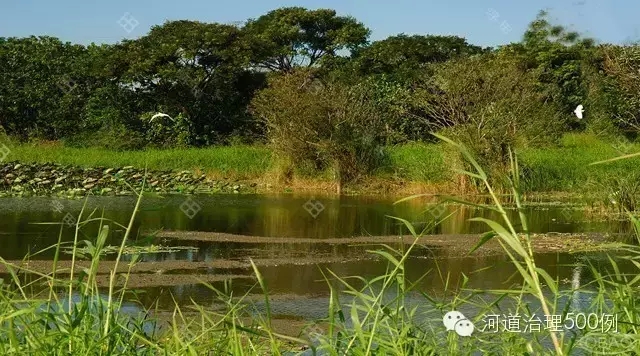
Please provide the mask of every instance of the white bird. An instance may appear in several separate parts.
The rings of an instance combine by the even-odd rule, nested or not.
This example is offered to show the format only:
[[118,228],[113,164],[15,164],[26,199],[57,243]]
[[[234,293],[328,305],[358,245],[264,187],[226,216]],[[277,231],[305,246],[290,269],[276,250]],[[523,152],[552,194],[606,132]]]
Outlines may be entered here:
[[172,120],[172,121],[176,121],[173,118],[166,114],[162,113],[158,113],[154,115],[153,115],[149,122],[151,122],[155,119],[159,117],[166,117]]
[[574,112],[578,119],[582,119],[583,117],[583,111],[584,113],[583,105],[579,104],[581,105],[578,105],[574,111]]

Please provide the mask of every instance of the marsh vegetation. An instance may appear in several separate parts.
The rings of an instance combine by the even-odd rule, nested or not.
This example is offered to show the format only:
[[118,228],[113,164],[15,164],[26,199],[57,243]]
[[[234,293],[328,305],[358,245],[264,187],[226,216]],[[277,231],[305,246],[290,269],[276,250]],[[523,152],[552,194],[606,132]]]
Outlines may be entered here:
[[[0,354],[268,355],[307,355],[572,354],[639,353],[640,184],[638,133],[640,129],[640,45],[599,43],[551,22],[543,11],[531,22],[520,41],[489,49],[471,44],[461,37],[401,34],[371,43],[369,29],[356,19],[328,9],[278,8],[238,26],[185,20],[159,24],[141,38],[102,45],[76,45],[51,37],[0,38],[0,184]],[[600,316],[598,327],[543,328],[530,332],[484,331],[481,324],[490,315],[570,319],[578,314]],[[453,310],[462,311],[477,328],[469,337],[443,327],[443,316]],[[333,197],[261,195],[297,192],[336,193]],[[578,104],[586,108],[582,119],[572,113]],[[616,322],[605,329],[605,315]]]

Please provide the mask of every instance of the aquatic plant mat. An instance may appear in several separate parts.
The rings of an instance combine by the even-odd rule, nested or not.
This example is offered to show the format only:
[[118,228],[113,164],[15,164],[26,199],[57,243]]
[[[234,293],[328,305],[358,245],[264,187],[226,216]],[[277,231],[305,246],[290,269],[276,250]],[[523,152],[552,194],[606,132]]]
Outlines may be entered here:
[[[396,236],[361,236],[342,238],[301,238],[250,236],[211,232],[181,231],[162,231],[157,236],[161,238],[189,241],[222,242],[266,244],[310,244],[353,245],[391,244],[396,243],[412,244],[416,238],[412,235]],[[552,252],[578,252],[597,251],[605,249],[614,249],[619,246],[615,241],[621,235],[602,233],[547,233],[545,234],[531,234],[534,251],[539,253]],[[457,255],[468,253],[478,242],[482,235],[478,234],[440,234],[436,235],[424,235],[418,238],[418,245],[437,248]],[[500,245],[495,241],[488,241],[473,254],[505,254]]]

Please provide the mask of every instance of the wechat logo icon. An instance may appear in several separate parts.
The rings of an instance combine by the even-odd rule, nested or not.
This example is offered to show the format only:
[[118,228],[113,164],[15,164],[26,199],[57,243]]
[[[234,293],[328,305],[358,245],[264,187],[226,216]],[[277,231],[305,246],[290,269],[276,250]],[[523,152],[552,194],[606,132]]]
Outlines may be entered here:
[[450,311],[444,315],[443,319],[443,323],[447,331],[454,330],[458,335],[468,337],[466,336],[471,336],[475,328],[473,323],[469,320],[461,313],[457,311]]

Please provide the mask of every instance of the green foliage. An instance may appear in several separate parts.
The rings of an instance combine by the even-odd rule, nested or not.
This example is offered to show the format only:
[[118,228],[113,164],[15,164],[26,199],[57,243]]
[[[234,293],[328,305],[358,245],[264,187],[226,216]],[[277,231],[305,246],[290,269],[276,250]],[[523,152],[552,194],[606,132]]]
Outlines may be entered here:
[[137,119],[137,113],[145,109],[137,99],[135,93],[118,85],[109,85],[96,89],[88,99],[85,106],[85,119],[82,123],[80,132],[66,137],[63,142],[72,147],[100,147],[119,150],[126,149],[140,149],[144,147],[145,141],[142,133],[143,127]]
[[619,213],[623,213],[629,211],[636,211],[638,207],[638,197],[640,197],[640,174],[636,171],[632,171],[621,177],[615,177],[608,182],[604,187],[604,192],[608,193],[609,203],[617,208]]
[[388,149],[389,155],[389,166],[385,168],[396,177],[418,182],[433,183],[443,182],[451,178],[447,173],[447,164],[442,146],[437,144],[417,143],[409,143],[395,146]]
[[569,31],[561,25],[552,25],[547,19],[547,13],[542,11],[530,25],[524,35],[522,44],[517,47],[523,58],[526,68],[533,70],[537,73],[541,91],[560,108],[561,112],[571,113],[577,105],[584,104],[586,97],[586,89],[583,82],[585,61],[592,57],[593,39],[582,38],[578,32]]
[[83,46],[64,43],[52,37],[32,37],[25,38],[0,39],[0,60],[3,64],[0,73],[0,111],[0,124],[8,134],[24,140],[34,137],[49,139],[58,139],[69,133],[77,132],[82,115],[83,102],[91,91],[92,74],[86,71],[87,49]]
[[144,137],[145,143],[149,146],[157,148],[185,147],[189,146],[190,130],[191,122],[181,114],[177,115],[175,118],[163,116],[153,118],[155,112],[143,114],[140,118],[142,122],[142,130]]
[[[603,191],[603,187],[607,186],[614,180],[627,175],[637,169],[638,159],[628,159],[615,164],[588,166],[593,162],[601,161],[621,155],[611,141],[606,141],[592,135],[580,135],[572,134],[564,137],[559,147],[551,149],[547,148],[533,148],[523,149],[519,151],[523,176],[522,189],[528,191],[568,191],[585,193]],[[630,152],[636,152],[640,150],[640,146],[629,143]]]
[[[0,129],[20,140],[60,140],[77,147],[96,146],[117,149],[140,149],[147,146],[162,147],[263,143],[270,132],[262,118],[256,116],[249,106],[258,91],[265,88],[269,78],[310,68],[320,83],[332,83],[329,87],[351,86],[367,92],[366,98],[383,115],[375,141],[389,145],[414,141],[434,141],[429,132],[446,129],[471,146],[480,156],[480,161],[506,163],[506,146],[523,147],[540,143],[542,137],[551,144],[564,133],[585,130],[608,137],[622,134],[631,140],[637,137],[640,125],[639,46],[594,45],[594,41],[551,22],[542,11],[523,34],[522,41],[494,49],[478,47],[457,36],[399,34],[368,44],[370,31],[356,19],[338,14],[335,10],[284,6],[247,21],[243,26],[180,20],[153,26],[147,34],[135,40],[124,40],[113,45],[75,45],[50,37],[0,38],[0,116]],[[139,119],[160,111],[182,118],[178,127],[152,127]],[[311,156],[302,164],[317,167],[335,165]],[[587,118],[578,121],[571,113],[578,104],[584,104]],[[313,100],[328,100],[317,95]]]
[[555,143],[560,137],[564,122],[552,105],[544,102],[543,95],[537,92],[534,74],[520,69],[518,61],[498,53],[452,61],[438,65],[431,85],[423,93],[424,106],[439,127],[447,132],[452,137],[468,146],[480,162],[496,176],[507,169],[509,162],[509,149]]
[[604,108],[609,114],[608,119],[619,129],[631,137],[637,137],[640,132],[640,45],[622,47],[618,46],[604,46],[600,48],[600,60],[599,67],[603,74],[601,95],[604,100]]
[[197,169],[203,172],[212,173],[225,178],[246,179],[257,179],[265,175],[272,166],[272,154],[267,148],[255,145],[251,146],[225,146],[205,148],[165,149],[157,149],[149,148],[144,150],[126,151],[114,151],[110,149],[92,147],[88,148],[80,148],[60,146],[43,148],[37,145],[29,144],[11,145],[11,158],[23,162],[56,162],[61,164],[85,167],[119,167],[132,166],[142,168],[147,167],[152,170],[192,170]]
[[376,108],[382,117],[381,138],[388,145],[407,141],[409,137],[414,137],[425,132],[425,125],[420,121],[414,119],[410,112],[412,99],[412,92],[400,83],[384,75],[379,76],[369,76],[363,78],[357,82],[349,85],[367,92],[367,99],[370,105]]
[[300,7],[284,7],[270,12],[256,19],[249,20],[243,29],[247,34],[252,51],[254,63],[268,70],[275,71],[288,72],[298,67],[315,67],[322,64],[329,58],[338,56],[340,51],[345,50],[353,51],[366,43],[369,33],[368,29],[352,17],[337,15],[335,10],[329,9],[310,10]]
[[480,47],[468,44],[464,38],[453,36],[428,36],[400,34],[375,42],[368,46],[362,47],[355,51],[349,61],[333,61],[327,65],[331,78],[352,85],[363,82],[373,84],[384,89],[386,101],[393,104],[395,115],[388,118],[387,143],[399,143],[409,141],[428,141],[433,139],[429,133],[434,128],[432,119],[420,104],[419,91],[433,74],[433,64],[470,56],[489,51]]
[[[10,159],[26,163],[35,162],[43,163],[50,162],[85,167],[122,167],[126,166],[145,167],[155,170],[190,170],[195,169],[216,174],[226,178],[261,180],[279,168],[286,170],[292,163],[278,168],[281,157],[273,157],[270,147],[254,145],[243,145],[205,148],[125,150],[115,152],[111,149],[67,147],[63,145],[43,147],[37,144],[16,144],[0,137],[0,142],[8,145],[11,150]],[[598,199],[609,205],[612,182],[628,177],[624,182],[633,183],[633,173],[637,171],[638,158],[630,158],[614,164],[589,166],[591,162],[601,161],[619,156],[622,152],[611,142],[616,142],[593,135],[579,134],[565,135],[557,147],[523,147],[516,150],[520,157],[521,189],[526,192],[565,192],[586,194],[603,193]],[[375,177],[385,179],[399,179],[407,181],[436,184],[454,180],[454,176],[450,170],[454,162],[448,150],[440,144],[428,143],[408,143],[403,145],[387,146],[385,150],[387,157],[381,164],[380,168],[372,173]],[[317,172],[310,163],[308,173],[319,179],[330,178],[330,172]],[[628,148],[625,153],[640,152],[640,145],[627,142]],[[123,140],[125,135],[109,142],[115,145]]]
[[385,157],[383,147],[384,113],[377,104],[375,87],[361,85],[350,87],[337,83],[324,83],[315,78],[310,71],[302,70],[283,76],[275,77],[269,87],[258,93],[252,104],[255,112],[266,124],[268,138],[278,154],[299,167],[309,163],[317,170],[334,169],[339,182],[347,182],[355,180],[377,168]]
[[353,59],[350,70],[355,70],[356,75],[361,76],[384,74],[389,76],[393,80],[402,83],[411,84],[418,80],[427,64],[444,62],[449,60],[484,52],[481,47],[468,44],[464,38],[453,36],[428,36],[416,35],[410,36],[402,34],[374,42],[369,46],[361,48],[352,55]]
[[[208,24],[192,21],[173,21],[152,28],[149,34],[135,41],[128,41],[119,46],[117,52],[123,58],[125,70],[119,80],[119,85],[135,93],[136,99],[140,100],[136,117],[161,107],[168,112],[179,113],[191,120],[190,143],[199,146],[220,143],[233,134],[244,133],[248,136],[252,135],[255,129],[251,119],[246,112],[247,106],[255,90],[263,86],[264,74],[247,71],[251,56],[241,30],[234,26],[217,24]],[[114,101],[111,106],[118,106]]]

